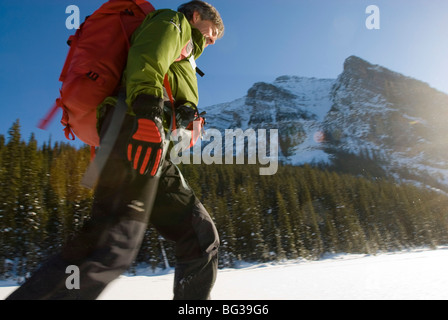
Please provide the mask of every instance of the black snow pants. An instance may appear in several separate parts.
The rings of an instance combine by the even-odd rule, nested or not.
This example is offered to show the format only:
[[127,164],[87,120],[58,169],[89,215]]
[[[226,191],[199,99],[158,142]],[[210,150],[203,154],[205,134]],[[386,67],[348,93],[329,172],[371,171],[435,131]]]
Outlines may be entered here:
[[[217,274],[217,254],[219,243],[217,231],[208,213],[188,185],[177,167],[168,160],[164,163],[161,177],[157,185],[155,179],[140,175],[132,169],[126,157],[126,148],[133,125],[132,117],[127,115],[111,154],[101,174],[95,191],[91,217],[78,234],[67,241],[59,254],[53,256],[47,261],[20,287],[7,298],[12,300],[23,299],[29,300],[42,299],[96,299],[107,285],[128,269],[138,253],[148,222],[151,222],[162,236],[176,243],[176,261],[174,287],[174,299],[183,299],[196,300],[209,299]],[[65,285],[70,275],[67,271],[68,266],[76,266],[79,271],[79,289]],[[153,192],[156,185],[158,192]],[[104,122],[108,122],[109,115]]]

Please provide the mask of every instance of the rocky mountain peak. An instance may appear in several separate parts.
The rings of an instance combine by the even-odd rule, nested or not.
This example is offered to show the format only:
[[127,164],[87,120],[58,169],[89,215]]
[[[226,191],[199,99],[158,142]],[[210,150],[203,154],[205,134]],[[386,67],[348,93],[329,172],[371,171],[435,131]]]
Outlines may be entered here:
[[[356,56],[350,56],[345,60],[343,71],[336,79],[320,79],[286,75],[279,77],[272,83],[256,82],[248,91],[246,96],[233,102],[210,107],[208,113],[208,118],[216,128],[222,129],[239,127],[243,129],[278,128],[281,161],[296,165],[321,162],[328,164],[337,162],[338,154],[369,155],[380,155],[381,160],[378,164],[386,172],[400,179],[427,181],[430,176],[433,185],[444,185],[448,191],[448,129],[446,122],[448,118],[448,95],[434,89],[424,82],[405,76],[381,66],[372,64]],[[408,174],[401,174],[404,169]]]
[[365,60],[362,59],[356,56],[353,55],[349,57],[344,61],[344,72],[349,72],[356,73],[360,71],[363,71],[367,69],[372,67],[373,65]]

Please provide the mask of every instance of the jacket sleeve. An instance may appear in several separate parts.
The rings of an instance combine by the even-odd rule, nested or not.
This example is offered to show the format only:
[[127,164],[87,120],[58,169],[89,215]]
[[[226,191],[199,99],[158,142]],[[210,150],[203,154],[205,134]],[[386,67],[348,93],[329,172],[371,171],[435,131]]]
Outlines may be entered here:
[[170,10],[159,10],[148,16],[134,34],[131,41],[131,47],[129,51],[127,66],[125,72],[125,80],[127,92],[127,104],[131,107],[137,95],[144,94],[151,95],[156,97],[163,98],[163,80],[171,65],[180,55],[182,48],[187,44],[191,37],[191,28],[189,23],[183,15],[177,12]]
[[183,61],[176,62],[171,65],[168,72],[171,88],[176,101],[176,106],[185,104],[197,106],[199,101],[197,80],[195,72],[192,68],[188,60],[181,60]]

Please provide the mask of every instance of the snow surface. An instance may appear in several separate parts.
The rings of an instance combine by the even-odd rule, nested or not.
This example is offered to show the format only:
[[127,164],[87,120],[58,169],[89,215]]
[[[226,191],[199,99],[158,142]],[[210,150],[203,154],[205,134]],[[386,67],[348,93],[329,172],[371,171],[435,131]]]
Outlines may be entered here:
[[[423,249],[374,255],[355,255],[341,254],[328,256],[318,261],[295,260],[278,263],[254,264],[242,264],[238,269],[221,269],[211,298],[215,300],[406,300],[448,300],[448,247],[441,247],[436,250]],[[172,294],[173,269],[155,274],[141,269],[138,276],[122,276],[110,284],[98,299],[102,300],[171,300]],[[3,299],[17,287],[10,282],[0,280],[0,299]]]

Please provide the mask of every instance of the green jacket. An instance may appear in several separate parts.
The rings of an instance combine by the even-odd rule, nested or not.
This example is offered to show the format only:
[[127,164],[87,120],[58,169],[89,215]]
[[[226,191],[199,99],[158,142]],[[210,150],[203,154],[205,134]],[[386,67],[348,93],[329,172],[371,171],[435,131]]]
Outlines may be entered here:
[[[164,98],[163,84],[164,76],[168,74],[174,98],[178,103],[197,105],[199,100],[197,82],[196,71],[188,59],[192,54],[196,60],[204,50],[205,39],[199,31],[191,26],[185,16],[181,13],[167,9],[151,12],[132,36],[127,66],[124,75],[127,93],[127,105],[131,106],[136,97],[141,94],[146,94]],[[181,61],[177,61],[186,46],[190,41],[193,45],[193,51]]]
[[[164,98],[163,82],[165,74],[168,74],[173,96],[177,105],[183,104],[197,107],[199,99],[196,72],[188,59],[193,55],[196,60],[202,54],[205,44],[205,39],[198,29],[192,27],[183,14],[169,9],[162,9],[150,13],[134,33],[131,39],[131,47],[128,54],[128,60],[123,79],[123,85],[126,86],[128,112],[132,114],[132,103],[139,94],[146,94]],[[110,105],[116,105],[117,97],[107,97],[99,107],[97,114],[99,131],[106,110],[103,106]],[[191,40],[193,44],[193,52],[184,59],[177,61],[181,55],[182,51]]]

